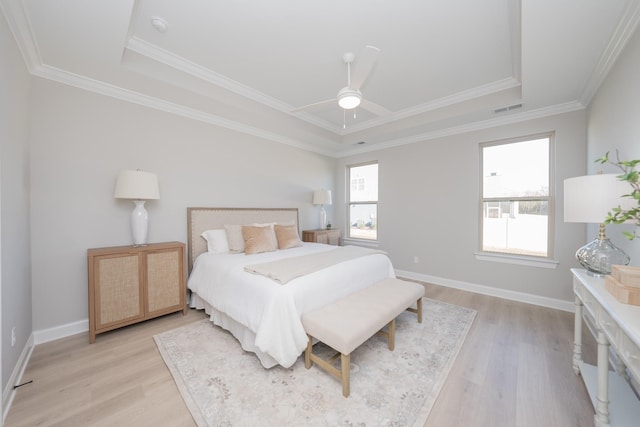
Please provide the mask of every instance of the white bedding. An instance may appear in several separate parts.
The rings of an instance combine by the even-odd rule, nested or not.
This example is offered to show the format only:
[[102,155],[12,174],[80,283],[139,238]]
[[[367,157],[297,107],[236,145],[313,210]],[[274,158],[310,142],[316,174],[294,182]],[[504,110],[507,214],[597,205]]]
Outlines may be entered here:
[[[246,265],[268,262],[287,257],[300,256],[316,252],[335,250],[335,246],[311,243],[304,243],[301,247],[252,255],[238,254],[210,254],[205,252],[197,258],[188,281],[188,288],[196,294],[196,300],[202,299],[215,310],[248,329],[255,337],[255,342],[242,347],[254,347],[270,356],[274,362],[260,358],[263,365],[268,368],[277,363],[285,367],[291,367],[306,346],[307,338],[300,319],[302,313],[322,306],[388,277],[395,277],[391,262],[385,254],[374,254],[344,262],[308,275],[294,279],[282,285],[266,277],[252,274],[243,270]],[[212,321],[224,327],[223,323],[212,314]],[[234,332],[237,338],[242,342],[241,338]]]

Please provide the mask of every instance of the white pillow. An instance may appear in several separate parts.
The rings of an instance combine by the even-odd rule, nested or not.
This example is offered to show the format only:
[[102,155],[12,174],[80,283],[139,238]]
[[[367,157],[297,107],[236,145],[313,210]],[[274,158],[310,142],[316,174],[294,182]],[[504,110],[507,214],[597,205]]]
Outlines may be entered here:
[[216,229],[212,230],[207,230],[200,235],[207,241],[208,252],[216,254],[217,253],[225,253],[230,251],[229,244],[227,238],[226,230],[222,229]]

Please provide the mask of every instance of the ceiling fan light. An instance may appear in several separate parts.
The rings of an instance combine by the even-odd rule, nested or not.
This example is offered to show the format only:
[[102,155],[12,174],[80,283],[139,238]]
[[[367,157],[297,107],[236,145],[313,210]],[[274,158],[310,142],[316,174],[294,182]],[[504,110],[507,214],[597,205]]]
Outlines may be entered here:
[[337,98],[339,106],[344,109],[351,109],[356,108],[360,104],[362,96],[361,92],[357,90],[354,90],[348,87],[345,87],[339,91]]

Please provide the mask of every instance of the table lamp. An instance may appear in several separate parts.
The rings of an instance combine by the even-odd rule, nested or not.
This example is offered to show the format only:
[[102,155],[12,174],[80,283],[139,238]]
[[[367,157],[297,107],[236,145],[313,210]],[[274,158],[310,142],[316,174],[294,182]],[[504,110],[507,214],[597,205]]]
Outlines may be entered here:
[[321,205],[320,212],[320,228],[324,229],[327,225],[327,221],[326,212],[324,205],[332,205],[331,194],[331,190],[321,189],[314,191],[312,205]]
[[564,181],[564,222],[595,223],[600,224],[598,237],[576,251],[576,258],[591,276],[600,277],[610,274],[612,265],[627,265],[630,261],[629,255],[614,245],[605,235],[605,218],[612,209],[619,206],[626,209],[636,203],[632,198],[621,197],[631,192],[628,183],[618,179],[616,174],[598,174],[569,178]]
[[114,194],[114,198],[126,199],[130,199],[134,202],[135,206],[132,212],[131,222],[134,246],[140,246],[145,245],[147,240],[148,226],[148,214],[144,206],[146,200],[155,200],[159,199],[159,188],[157,174],[149,172],[125,170],[119,173]]

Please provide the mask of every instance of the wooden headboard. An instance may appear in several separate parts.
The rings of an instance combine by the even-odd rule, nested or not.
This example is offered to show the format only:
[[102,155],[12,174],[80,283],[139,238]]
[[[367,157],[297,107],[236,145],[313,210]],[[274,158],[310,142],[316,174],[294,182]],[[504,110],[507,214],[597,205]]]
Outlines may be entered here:
[[298,208],[219,208],[197,207],[187,207],[188,249],[188,271],[191,272],[194,262],[198,255],[207,251],[206,241],[200,236],[204,231],[214,229],[220,229],[224,228],[225,224],[232,225],[246,225],[254,223],[264,223],[275,222],[285,224],[296,224],[299,228],[298,217]]

